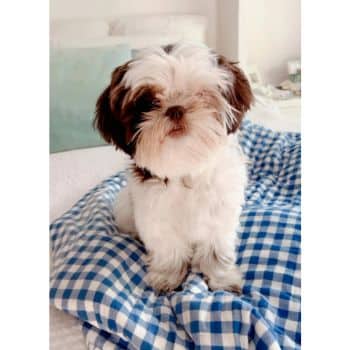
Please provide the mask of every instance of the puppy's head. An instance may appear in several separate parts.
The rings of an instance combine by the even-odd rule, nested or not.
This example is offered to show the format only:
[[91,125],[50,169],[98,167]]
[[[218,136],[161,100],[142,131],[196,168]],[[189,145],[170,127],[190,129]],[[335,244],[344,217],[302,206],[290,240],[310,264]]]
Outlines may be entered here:
[[145,50],[135,59],[116,69],[112,74],[111,82],[98,99],[94,124],[106,141],[113,144],[131,156],[139,167],[146,168],[151,172],[161,177],[171,177],[192,174],[202,169],[227,142],[227,135],[236,131],[240,124],[244,114],[249,108],[252,101],[252,94],[248,81],[240,69],[233,63],[201,46],[181,44],[162,48]]

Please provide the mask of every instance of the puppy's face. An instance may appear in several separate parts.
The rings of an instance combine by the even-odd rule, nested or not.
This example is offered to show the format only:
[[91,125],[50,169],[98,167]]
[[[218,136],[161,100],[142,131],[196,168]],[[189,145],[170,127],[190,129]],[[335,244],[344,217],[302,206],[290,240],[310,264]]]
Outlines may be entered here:
[[221,56],[216,55],[206,48],[192,45],[178,45],[144,51],[136,59],[119,67],[113,72],[110,84],[98,99],[94,123],[106,141],[114,144],[132,157],[139,167],[146,168],[152,173],[161,177],[171,177],[192,174],[201,170],[227,142],[227,135],[238,128],[244,114],[251,104],[252,96],[248,81],[238,67]]

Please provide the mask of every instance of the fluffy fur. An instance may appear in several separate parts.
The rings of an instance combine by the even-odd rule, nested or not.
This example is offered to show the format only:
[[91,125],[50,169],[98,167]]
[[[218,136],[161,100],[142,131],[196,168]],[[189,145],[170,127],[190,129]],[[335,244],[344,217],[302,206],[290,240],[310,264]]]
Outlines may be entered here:
[[101,95],[97,103],[95,125],[106,140],[130,155],[134,163],[127,188],[121,192],[116,205],[116,218],[119,229],[139,237],[144,243],[148,252],[148,265],[147,282],[158,291],[171,291],[180,285],[187,273],[189,266],[203,273],[211,289],[240,290],[241,276],[235,264],[235,230],[238,224],[246,181],[245,163],[240,151],[236,135],[236,131],[252,100],[252,94],[247,80],[241,70],[233,63],[202,46],[179,44],[172,46],[144,50],[137,58],[118,68],[113,72],[110,84]]

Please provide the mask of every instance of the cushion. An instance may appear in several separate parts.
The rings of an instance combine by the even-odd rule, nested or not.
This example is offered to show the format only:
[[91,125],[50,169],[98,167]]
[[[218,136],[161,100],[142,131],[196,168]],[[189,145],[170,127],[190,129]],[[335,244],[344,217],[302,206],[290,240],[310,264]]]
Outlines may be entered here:
[[87,38],[102,38],[108,36],[109,32],[109,25],[108,21],[104,20],[75,19],[67,19],[65,20],[55,20],[50,23],[50,37],[55,40],[56,39],[63,39],[78,38],[82,39]]
[[171,349],[175,347],[181,349],[300,349],[301,334],[300,327],[300,232],[301,228],[300,213],[301,186],[300,179],[300,133],[278,133],[246,121],[239,136],[243,150],[248,158],[249,182],[240,221],[241,225],[238,232],[237,262],[243,274],[244,283],[243,294],[239,296],[225,291],[209,291],[202,275],[190,272],[181,287],[174,292],[158,295],[143,281],[146,271],[146,253],[143,245],[117,230],[113,214],[113,208],[121,188],[126,185],[125,173],[119,173],[107,179],[89,192],[67,213],[50,225],[53,260],[50,297],[54,306],[80,319],[89,349]]
[[107,47],[116,46],[120,44],[126,44],[134,49],[141,49],[153,46],[166,45],[170,43],[178,42],[184,40],[184,36],[181,34],[176,34],[156,35],[150,34],[140,35],[137,34],[133,35],[112,36],[101,38],[81,38],[59,39],[51,40],[50,44],[52,48],[92,48]]
[[129,16],[121,17],[111,22],[110,31],[110,35],[115,35],[119,36],[122,35],[129,36],[138,35],[159,36],[157,37],[166,36],[176,36],[178,40],[186,40],[205,43],[206,37],[207,21],[204,16],[194,15],[138,15],[134,16]]
[[134,39],[132,38],[121,36],[108,36],[100,38],[83,38],[85,37],[80,38],[72,37],[68,39],[65,38],[53,39],[50,40],[50,47],[53,48],[91,48],[110,47],[114,47],[122,44],[130,46],[133,46],[132,41],[130,44],[129,39]]
[[104,88],[108,85],[112,71],[118,66],[131,59],[131,50],[127,44],[110,47],[90,48],[68,48],[52,49],[50,55],[50,152],[56,152],[80,148],[90,147],[104,144],[98,133],[92,129],[92,121],[94,117],[95,106],[97,99]]

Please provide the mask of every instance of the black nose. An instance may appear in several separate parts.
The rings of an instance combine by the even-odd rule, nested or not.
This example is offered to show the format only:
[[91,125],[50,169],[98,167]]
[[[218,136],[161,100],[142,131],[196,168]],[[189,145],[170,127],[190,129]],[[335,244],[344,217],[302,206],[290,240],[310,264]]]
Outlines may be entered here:
[[177,105],[176,106],[172,106],[170,107],[166,110],[165,115],[174,120],[180,120],[183,116],[185,112],[185,108],[183,106]]

